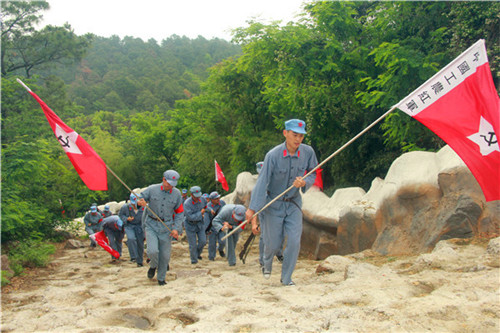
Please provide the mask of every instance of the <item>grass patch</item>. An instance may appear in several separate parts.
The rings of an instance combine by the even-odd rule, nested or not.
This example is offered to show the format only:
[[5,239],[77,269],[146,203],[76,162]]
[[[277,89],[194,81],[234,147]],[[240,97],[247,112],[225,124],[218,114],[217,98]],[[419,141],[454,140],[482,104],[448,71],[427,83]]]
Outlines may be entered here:
[[[10,268],[14,271],[14,276],[20,275],[25,267],[33,268],[38,267],[46,267],[50,260],[52,254],[54,254],[56,249],[55,245],[36,240],[26,240],[28,241],[19,242],[16,247],[11,248],[8,255],[10,264]],[[2,284],[3,282],[3,274],[2,276]]]
[[13,274],[13,273],[8,271],[2,270],[1,271],[1,287],[2,287],[10,283],[10,278],[12,278]]

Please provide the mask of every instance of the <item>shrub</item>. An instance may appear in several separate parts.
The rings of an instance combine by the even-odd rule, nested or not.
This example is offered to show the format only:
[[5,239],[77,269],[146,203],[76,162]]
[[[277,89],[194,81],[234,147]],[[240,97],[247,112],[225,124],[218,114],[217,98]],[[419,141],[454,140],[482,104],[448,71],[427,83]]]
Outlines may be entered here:
[[19,243],[15,248],[11,249],[9,256],[10,265],[16,276],[17,275],[21,274],[24,267],[45,267],[50,260],[50,255],[55,252],[55,246],[38,240],[28,240]]

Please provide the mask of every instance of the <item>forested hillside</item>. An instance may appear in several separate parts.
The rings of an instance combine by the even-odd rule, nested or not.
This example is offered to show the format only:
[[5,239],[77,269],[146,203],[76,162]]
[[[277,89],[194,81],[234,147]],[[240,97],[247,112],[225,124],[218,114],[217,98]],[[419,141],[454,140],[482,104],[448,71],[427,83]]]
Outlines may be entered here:
[[[255,163],[262,160],[268,149],[282,141],[283,120],[293,117],[304,119],[309,124],[306,142],[314,147],[321,161],[480,38],[485,38],[494,79],[498,85],[500,6],[499,2],[315,2],[304,5],[302,21],[283,25],[253,22],[234,31],[232,44],[223,40],[172,36],[161,41],[87,35],[77,37],[69,27],[47,27],[37,32],[33,27],[37,17],[43,13],[44,3],[6,2],[2,7],[2,241],[49,236],[53,226],[84,213],[91,203],[125,199],[128,191],[109,174],[109,192],[92,192],[84,186],[56,141],[39,106],[14,79],[19,76],[70,126],[84,137],[109,166],[132,188],[160,182],[163,171],[172,167],[181,173],[180,188],[199,185],[204,192],[215,190],[214,159],[222,166],[232,190],[239,172],[255,170]],[[384,175],[393,159],[404,151],[417,149],[436,150],[444,144],[438,137],[401,112],[393,112],[382,125],[374,128],[325,166],[324,179],[328,194],[338,187],[359,186],[368,189],[373,178]],[[57,57],[49,53],[52,46]]]

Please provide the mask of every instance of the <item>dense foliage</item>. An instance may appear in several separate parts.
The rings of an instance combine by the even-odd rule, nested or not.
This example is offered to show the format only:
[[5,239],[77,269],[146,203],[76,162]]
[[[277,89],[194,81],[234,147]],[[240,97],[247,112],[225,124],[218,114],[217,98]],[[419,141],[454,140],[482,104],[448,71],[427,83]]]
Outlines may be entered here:
[[[93,192],[86,189],[55,140],[38,105],[14,80],[18,74],[64,121],[86,139],[110,167],[132,188],[159,182],[164,169],[174,168],[183,176],[178,187],[201,186],[205,193],[217,189],[214,178],[214,158],[221,166],[233,190],[237,174],[243,171],[255,172],[255,163],[262,160],[269,149],[282,141],[283,121],[294,116],[308,122],[307,143],[314,147],[320,160],[324,159],[481,37],[485,39],[495,82],[498,83],[500,2],[343,2],[325,1],[305,4],[301,21],[284,25],[253,22],[234,31],[233,44],[217,39],[210,40],[171,36],[160,42],[127,37],[72,36],[70,26],[62,27],[73,38],[67,42],[73,52],[65,54],[63,64],[53,63],[2,72],[2,241],[48,236],[55,225],[63,222],[61,202],[67,218],[82,215],[91,202],[120,201],[128,196],[126,189],[110,175],[108,192]],[[401,152],[416,149],[437,150],[445,144],[439,138],[398,110],[354,143],[325,166],[324,178],[328,193],[340,187],[361,186],[367,190],[374,176],[383,177],[391,163]],[[37,31],[18,27],[17,34],[35,45],[40,33],[49,34],[62,32],[54,27]],[[4,29],[2,25],[2,64],[16,64],[14,38],[4,45]],[[3,8],[7,19],[20,14],[25,3],[16,1]],[[42,8],[28,6],[33,24]]]

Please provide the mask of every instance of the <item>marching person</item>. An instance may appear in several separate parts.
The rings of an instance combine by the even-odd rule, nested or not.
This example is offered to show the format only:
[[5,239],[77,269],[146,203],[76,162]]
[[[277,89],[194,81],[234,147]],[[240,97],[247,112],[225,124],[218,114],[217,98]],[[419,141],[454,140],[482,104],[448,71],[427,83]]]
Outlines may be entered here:
[[[84,218],[85,229],[89,236],[97,232],[102,230],[101,225],[102,219],[103,219],[102,215],[98,212],[97,207],[97,206],[93,204],[90,208],[90,212],[89,210],[85,215]],[[96,247],[96,243],[94,240],[90,239],[90,246],[92,247]]]
[[[244,220],[245,216],[246,209],[243,205],[227,204],[222,208],[212,221],[213,227],[217,232],[222,232],[229,231],[240,224]],[[238,239],[242,229],[240,228],[230,236],[226,239],[227,247],[227,258],[229,266],[236,266],[236,259],[235,250]]]
[[[153,279],[157,270],[157,280],[159,285],[162,286],[166,284],[165,277],[168,270],[171,253],[171,245],[172,239],[177,239],[181,231],[184,214],[182,199],[180,191],[175,187],[180,177],[178,173],[174,170],[166,170],[163,175],[162,183],[151,185],[141,193],[142,198],[138,199],[138,203],[141,207],[145,207],[149,202],[149,209],[145,208],[142,220],[145,229],[147,245],[147,255],[150,260],[150,267],[147,274],[149,279]],[[161,220],[161,221],[149,210],[150,208]]]
[[[263,259],[264,257],[264,238],[260,228],[259,226],[255,234],[256,236],[260,231],[259,246],[259,262],[261,267],[263,267],[264,263]],[[281,263],[283,262],[283,244],[285,240],[284,238],[283,241],[282,245],[280,249],[276,255],[277,260]],[[256,163],[256,170],[259,175],[261,171],[264,163],[263,161]],[[265,212],[261,212],[258,217],[255,217],[260,220],[261,220],[264,213]]]
[[205,232],[203,216],[207,204],[205,199],[202,196],[201,188],[197,186],[190,187],[191,197],[186,200],[184,204],[185,218],[185,225],[184,225],[189,246],[191,264],[195,264],[202,259],[201,254],[203,249],[206,244],[206,234]]
[[[187,189],[182,189],[181,196],[182,194],[182,199],[183,205],[188,198],[189,198],[188,191]],[[179,235],[182,236],[185,229],[185,220],[186,216],[184,214],[184,218],[182,222],[182,227],[181,231]]]
[[188,194],[188,190],[186,189],[182,189],[182,199],[184,203],[186,199],[187,200],[189,196]]
[[119,212],[120,219],[125,222],[125,232],[127,236],[127,245],[131,261],[136,262],[138,267],[143,267],[144,247],[144,232],[142,226],[142,217],[145,208],[137,206],[138,199],[136,195],[132,193],[130,196],[130,202],[127,204],[122,206]]
[[221,257],[225,257],[224,249],[225,245],[225,241],[220,239],[224,236],[224,232],[216,231],[212,223],[213,220],[223,206],[225,206],[225,202],[220,199],[220,194],[215,191],[210,193],[209,198],[210,201],[207,205],[204,216],[205,224],[205,231],[208,235],[208,256],[209,260],[214,261],[216,256],[217,244],[218,242],[218,250]]
[[[122,252],[122,242],[124,235],[123,225],[123,221],[117,215],[113,215],[103,219],[102,223],[102,227],[105,234],[109,241],[110,247],[119,253],[121,258]],[[115,261],[119,258],[114,258],[112,255],[112,261]]]
[[104,207],[102,214],[102,217],[105,218],[110,216],[113,215],[111,211],[110,210],[110,206],[106,204]]
[[293,185],[293,188],[266,209],[260,220],[265,245],[262,271],[264,278],[269,279],[271,274],[273,258],[278,252],[282,246],[284,237],[288,237],[285,249],[281,275],[281,283],[286,286],[293,286],[292,275],[297,261],[300,248],[300,240],[302,232],[302,200],[299,189],[304,192],[312,186],[315,180],[315,173],[303,180],[304,174],[316,167],[318,163],[314,150],[309,146],[302,143],[306,130],[306,125],[304,121],[296,119],[292,119],[285,122],[285,128],[283,132],[285,142],[273,148],[266,154],[263,166],[255,187],[252,192],[249,208],[246,213],[246,219],[252,222],[252,232],[258,232],[257,219],[252,216],[268,203]]

